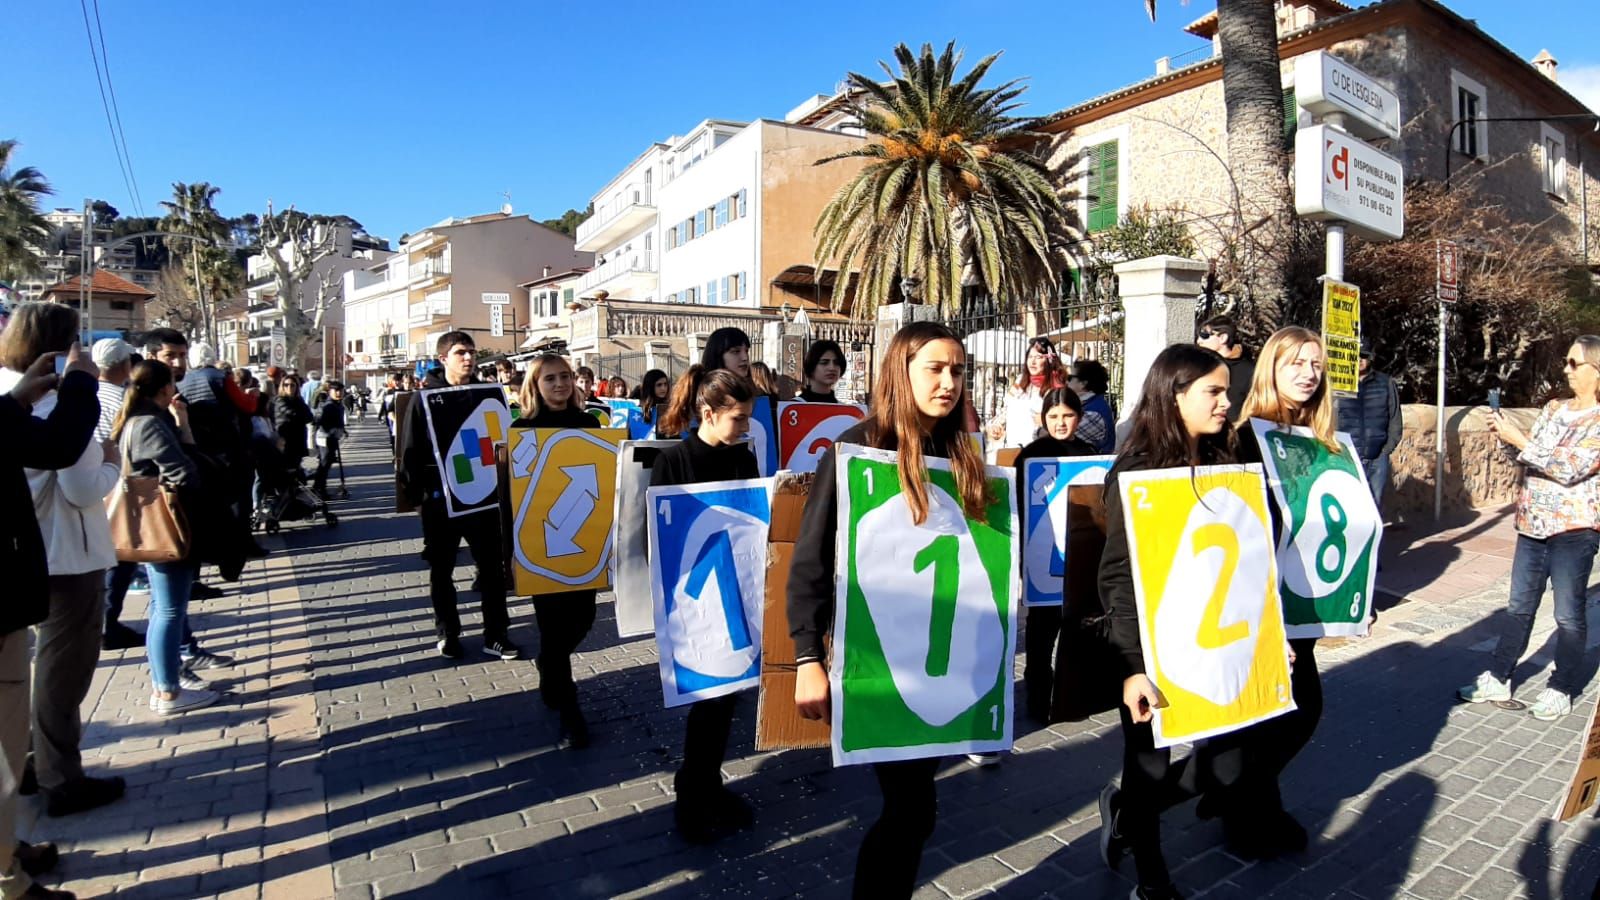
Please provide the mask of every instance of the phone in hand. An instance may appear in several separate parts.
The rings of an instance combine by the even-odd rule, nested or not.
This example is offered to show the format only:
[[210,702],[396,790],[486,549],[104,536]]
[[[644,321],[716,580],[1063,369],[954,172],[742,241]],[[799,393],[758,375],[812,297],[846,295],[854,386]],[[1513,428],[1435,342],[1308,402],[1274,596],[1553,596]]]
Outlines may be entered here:
[[1491,413],[1499,413],[1501,409],[1501,389],[1495,388],[1488,391],[1488,403]]
[[65,373],[68,363],[67,354],[63,352],[58,354],[54,359],[54,371],[57,376],[61,376]]

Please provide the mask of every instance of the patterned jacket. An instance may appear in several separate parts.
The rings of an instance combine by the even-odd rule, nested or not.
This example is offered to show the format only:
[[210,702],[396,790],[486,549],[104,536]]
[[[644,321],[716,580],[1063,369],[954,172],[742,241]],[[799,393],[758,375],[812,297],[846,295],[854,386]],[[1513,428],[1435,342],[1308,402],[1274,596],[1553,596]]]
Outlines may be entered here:
[[1574,530],[1600,529],[1600,448],[1600,406],[1580,414],[1575,420],[1565,423],[1561,420],[1566,401],[1554,400],[1545,406],[1531,426],[1528,443],[1515,460],[1525,468],[1515,513],[1515,527],[1518,533],[1540,539]]

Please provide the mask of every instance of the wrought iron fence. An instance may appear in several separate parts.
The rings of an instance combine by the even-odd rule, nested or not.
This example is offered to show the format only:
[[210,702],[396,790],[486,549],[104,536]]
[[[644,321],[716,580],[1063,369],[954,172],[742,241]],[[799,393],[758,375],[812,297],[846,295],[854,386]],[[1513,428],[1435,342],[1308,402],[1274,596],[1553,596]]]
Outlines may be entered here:
[[682,353],[680,348],[675,346],[670,348],[656,348],[651,354],[641,351],[597,356],[592,364],[597,379],[606,379],[620,375],[627,384],[630,392],[641,384],[646,373],[653,368],[662,369],[674,383],[678,376],[688,368],[691,363]]

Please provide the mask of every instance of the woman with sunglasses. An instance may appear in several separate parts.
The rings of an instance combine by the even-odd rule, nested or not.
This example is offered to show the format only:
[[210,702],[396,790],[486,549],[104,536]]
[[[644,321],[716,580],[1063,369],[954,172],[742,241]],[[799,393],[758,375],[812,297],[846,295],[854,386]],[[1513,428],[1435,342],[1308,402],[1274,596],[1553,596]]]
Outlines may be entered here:
[[1490,414],[1491,428],[1524,468],[1514,516],[1517,542],[1513,560],[1508,615],[1501,620],[1500,632],[1490,666],[1473,683],[1457,690],[1461,699],[1474,703],[1511,699],[1510,678],[1529,641],[1546,583],[1553,587],[1557,628],[1554,674],[1528,710],[1537,719],[1550,721],[1570,713],[1572,701],[1586,686],[1593,672],[1586,662],[1587,630],[1586,593],[1600,537],[1600,419],[1600,335],[1582,335],[1567,350],[1565,375],[1574,395],[1570,400],[1553,400],[1544,407],[1526,434],[1499,410]]

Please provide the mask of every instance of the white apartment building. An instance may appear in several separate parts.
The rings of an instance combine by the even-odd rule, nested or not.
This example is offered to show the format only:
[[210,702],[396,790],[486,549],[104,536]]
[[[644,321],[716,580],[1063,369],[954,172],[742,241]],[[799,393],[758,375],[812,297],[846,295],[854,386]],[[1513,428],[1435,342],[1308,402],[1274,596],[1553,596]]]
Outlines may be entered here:
[[656,190],[666,179],[669,144],[653,143],[592,197],[593,214],[578,226],[575,237],[575,250],[594,253],[594,266],[575,285],[578,296],[591,297],[603,295],[617,299],[652,301],[657,299],[659,254],[659,234],[655,196]]
[[[37,300],[48,286],[66,281],[70,267],[75,269],[82,256],[83,214],[81,210],[58,208],[42,215],[53,237],[60,234],[64,239],[64,247],[33,248],[40,256],[44,271],[39,277],[19,281],[14,286],[24,300]],[[95,225],[93,238],[96,246],[96,268],[108,271],[146,290],[154,290],[158,271],[138,269],[136,250],[132,243],[124,244],[108,251],[103,246],[112,240],[110,227]]]

